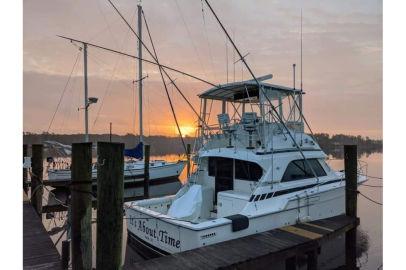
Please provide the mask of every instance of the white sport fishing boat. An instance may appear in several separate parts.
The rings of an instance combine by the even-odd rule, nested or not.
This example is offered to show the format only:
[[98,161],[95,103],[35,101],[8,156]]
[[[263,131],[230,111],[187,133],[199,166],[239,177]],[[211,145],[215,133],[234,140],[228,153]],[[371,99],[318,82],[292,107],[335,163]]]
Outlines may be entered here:
[[[199,96],[203,105],[201,109],[201,122],[207,120],[207,101],[222,105],[222,113],[218,115],[218,124],[210,127],[204,123],[200,124],[200,147],[195,157],[197,168],[176,195],[125,203],[129,242],[144,257],[153,257],[185,251],[301,222],[327,218],[345,213],[345,172],[334,171],[326,162],[326,155],[312,136],[304,133],[304,118],[302,112],[302,91],[294,88],[269,84],[262,81],[272,76],[266,76],[261,79],[226,84],[207,90]],[[365,172],[359,172],[358,184],[366,181]],[[226,113],[224,103],[233,104],[234,111]]]

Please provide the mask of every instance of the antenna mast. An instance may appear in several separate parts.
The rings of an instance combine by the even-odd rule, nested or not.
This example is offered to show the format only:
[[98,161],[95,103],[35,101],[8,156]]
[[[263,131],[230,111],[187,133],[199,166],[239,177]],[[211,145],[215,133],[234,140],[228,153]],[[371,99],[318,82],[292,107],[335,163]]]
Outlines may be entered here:
[[85,142],[89,142],[88,125],[88,86],[87,67],[87,44],[85,43],[83,43],[83,47],[84,63],[84,99],[85,119]]
[[139,136],[140,142],[144,143],[143,136],[143,118],[142,97],[142,47],[142,22],[141,18],[142,14],[142,8],[141,4],[137,4],[138,10],[138,38],[139,36],[138,45],[138,80],[139,100]]
[[301,73],[300,78],[301,76],[299,100],[300,120],[303,125],[303,104],[302,100],[303,92],[303,49],[302,51],[303,45],[302,47],[303,41],[302,21],[302,10],[301,8],[301,13],[300,30],[300,63],[301,67],[300,69]]

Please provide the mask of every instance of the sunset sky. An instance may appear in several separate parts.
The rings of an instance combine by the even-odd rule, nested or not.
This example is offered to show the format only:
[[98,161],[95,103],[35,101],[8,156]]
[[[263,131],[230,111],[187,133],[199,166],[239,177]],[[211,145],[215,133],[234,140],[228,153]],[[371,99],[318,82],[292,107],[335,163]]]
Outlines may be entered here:
[[[249,53],[247,60],[257,77],[271,73],[275,76],[270,83],[292,86],[292,63],[300,64],[300,10],[303,9],[303,62],[304,112],[314,132],[341,133],[382,138],[382,0],[315,1],[257,0],[253,1],[233,0],[211,0],[212,5],[225,26],[234,35],[236,44],[243,54]],[[23,36],[24,40],[23,85],[24,92],[23,127],[25,132],[82,133],[83,129],[83,102],[83,59],[76,46],[55,35],[64,35],[94,43],[131,54],[136,54],[137,40],[106,0],[44,0],[40,1],[24,0]],[[226,37],[208,9],[200,0],[143,0],[142,4],[160,60],[163,64],[183,70],[217,84],[233,80],[233,50],[228,43],[228,77],[227,71]],[[88,65],[89,83],[89,96],[99,97],[99,102],[90,107],[90,133],[107,133],[112,121],[114,134],[138,133],[138,112],[134,113],[137,102],[133,82],[137,73],[135,60],[89,47]],[[176,134],[174,123],[157,68],[151,65],[144,64],[144,75],[148,75],[144,87],[144,125],[145,135],[159,134],[172,136]],[[189,135],[193,135],[193,129],[196,125],[196,118],[171,85],[170,90],[182,130]],[[198,94],[211,86],[171,72],[172,76],[197,110],[199,105]],[[118,8],[136,29],[137,0],[113,1]],[[239,63],[235,65],[235,80],[249,79],[248,72]],[[76,59],[78,59],[54,120],[50,127],[50,122]],[[149,47],[148,37],[144,26],[144,39]],[[144,58],[150,59],[144,50]]]

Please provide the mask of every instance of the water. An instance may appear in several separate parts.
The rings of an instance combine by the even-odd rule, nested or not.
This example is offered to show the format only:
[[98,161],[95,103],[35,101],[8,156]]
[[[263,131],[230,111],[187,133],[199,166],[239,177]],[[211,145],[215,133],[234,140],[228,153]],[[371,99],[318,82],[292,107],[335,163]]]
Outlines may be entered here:
[[[363,241],[358,241],[358,246],[362,246],[362,248],[367,249],[358,260],[358,263],[362,269],[378,269],[382,264],[382,225],[383,221],[382,216],[382,206],[376,204],[359,195],[358,198],[358,215],[360,219],[360,225],[358,229],[359,235],[361,235]],[[383,157],[382,153],[373,153],[368,155],[366,154],[362,155],[359,159],[368,163],[367,172],[368,175],[382,178],[382,161]],[[383,189],[378,187],[360,186],[359,191],[366,196],[378,202],[382,203],[383,193]],[[334,169],[339,170],[344,168],[343,159],[331,161],[330,164]],[[383,180],[369,178],[371,179],[364,184],[375,186],[383,186]]]
[[[358,263],[361,269],[378,269],[382,264],[382,206],[376,204],[371,202],[360,195],[358,197],[358,216],[360,217],[359,238],[358,246],[363,250],[362,254],[358,259]],[[63,230],[61,227],[66,221],[66,212],[62,212],[56,214],[54,219],[47,219],[43,214],[43,222],[46,229],[50,232],[52,240],[56,243],[58,241],[57,245],[58,251],[61,252],[61,241],[66,238],[66,233],[62,236],[61,240],[57,241],[61,237]],[[382,153],[375,153],[367,155],[363,155],[359,158],[368,163],[368,169],[367,173],[371,176],[382,177]],[[127,239],[126,222],[124,222],[123,235],[123,261],[137,261],[142,260],[133,250],[126,245]],[[176,192],[180,186],[180,183],[164,185],[157,188],[151,187],[151,196],[159,196]],[[359,189],[362,194],[379,202],[382,202],[382,188],[362,186]],[[328,269],[330,264],[343,262],[344,249],[342,249],[342,254],[336,258],[331,259],[327,261],[322,269]],[[322,250],[337,250],[337,247],[343,246],[343,236],[335,242],[330,246],[322,247]],[[343,159],[339,160],[333,160],[329,163],[334,169],[339,170],[344,168]],[[94,223],[92,228],[93,234],[93,263],[95,266],[95,255],[96,223]],[[154,157],[152,159],[165,159],[171,161],[179,159],[178,155],[166,155],[168,156]],[[382,180],[375,179],[371,179],[365,184],[377,186],[382,186]],[[186,171],[185,169],[180,177],[180,182],[185,182],[186,178]],[[134,191],[137,194],[141,194],[142,190],[138,189]],[[93,212],[93,219],[96,220],[96,212]]]

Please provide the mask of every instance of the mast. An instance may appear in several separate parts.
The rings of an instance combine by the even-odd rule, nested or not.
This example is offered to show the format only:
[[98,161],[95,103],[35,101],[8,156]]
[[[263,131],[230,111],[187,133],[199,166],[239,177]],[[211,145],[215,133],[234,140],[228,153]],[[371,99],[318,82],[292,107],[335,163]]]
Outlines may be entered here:
[[88,100],[88,87],[87,68],[87,44],[85,43],[83,43],[84,63],[84,99],[85,119],[85,142],[89,142],[88,125],[88,105],[89,107]]
[[142,6],[139,4],[137,5],[138,9],[138,38],[139,36],[138,45],[138,80],[139,100],[139,134],[140,142],[144,143],[143,136],[143,118],[142,97],[142,47],[142,22],[141,18],[142,14]]
[[300,71],[301,71],[300,78],[300,90],[299,101],[300,119],[301,123],[303,124],[303,99],[303,76],[303,49],[302,51],[303,45],[303,40],[302,21],[302,10],[301,8],[301,13],[300,32],[300,66],[301,64]]

